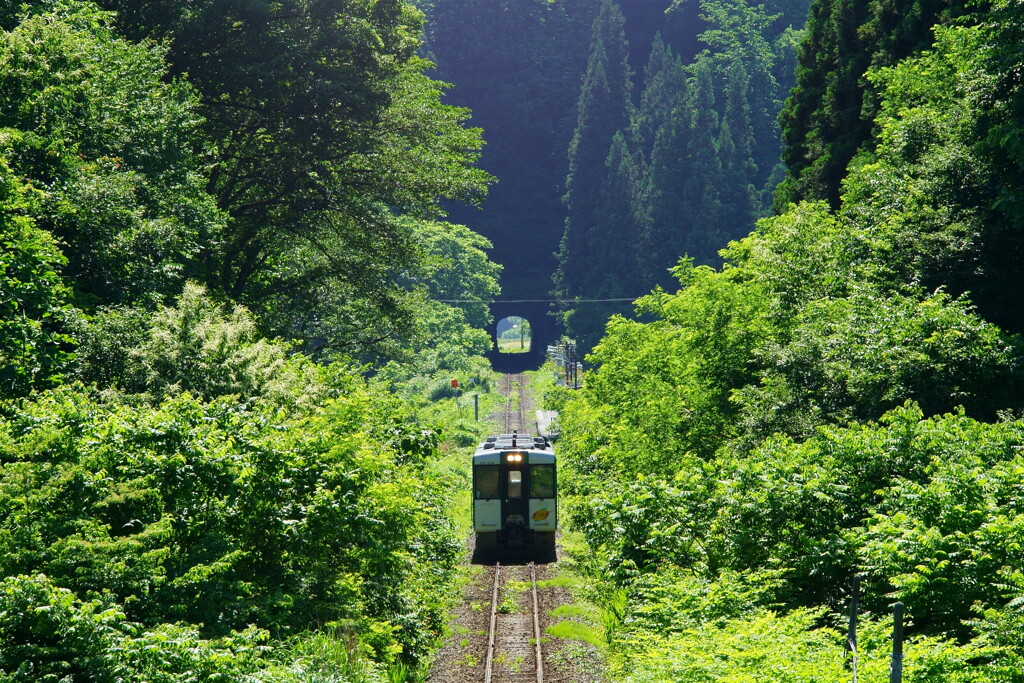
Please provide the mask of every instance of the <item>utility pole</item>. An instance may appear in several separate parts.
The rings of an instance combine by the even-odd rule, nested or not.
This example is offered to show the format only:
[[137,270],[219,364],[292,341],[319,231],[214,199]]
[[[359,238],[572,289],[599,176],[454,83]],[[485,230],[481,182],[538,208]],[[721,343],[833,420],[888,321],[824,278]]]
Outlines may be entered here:
[[903,633],[904,603],[897,602],[892,605],[893,609],[893,619],[892,654],[890,672],[890,683],[902,683],[903,655]]
[[854,574],[851,596],[848,635],[847,644],[851,653],[852,679],[852,683],[857,683],[857,667],[858,661],[857,634],[860,588],[861,576],[858,574]]

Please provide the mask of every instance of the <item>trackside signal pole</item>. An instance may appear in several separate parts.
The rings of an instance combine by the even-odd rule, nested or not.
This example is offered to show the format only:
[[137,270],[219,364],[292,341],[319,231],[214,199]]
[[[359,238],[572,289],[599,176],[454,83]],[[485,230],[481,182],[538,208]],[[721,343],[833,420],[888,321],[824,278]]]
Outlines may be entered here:
[[568,387],[574,389],[579,387],[578,378],[578,372],[579,366],[575,341],[568,340],[563,343],[563,355],[565,359],[566,379],[566,383]]

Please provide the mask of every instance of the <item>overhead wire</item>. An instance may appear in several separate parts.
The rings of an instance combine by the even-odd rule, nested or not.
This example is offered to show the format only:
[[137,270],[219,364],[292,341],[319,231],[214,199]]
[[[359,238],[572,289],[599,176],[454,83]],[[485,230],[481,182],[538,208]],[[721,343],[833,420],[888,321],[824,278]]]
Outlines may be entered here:
[[623,302],[632,302],[644,295],[635,297],[625,298],[582,299],[530,299],[508,300],[495,300],[491,301],[462,299],[434,299],[432,300],[441,303],[471,303],[492,304],[496,303],[507,304],[530,303],[542,303],[565,304],[588,303]]

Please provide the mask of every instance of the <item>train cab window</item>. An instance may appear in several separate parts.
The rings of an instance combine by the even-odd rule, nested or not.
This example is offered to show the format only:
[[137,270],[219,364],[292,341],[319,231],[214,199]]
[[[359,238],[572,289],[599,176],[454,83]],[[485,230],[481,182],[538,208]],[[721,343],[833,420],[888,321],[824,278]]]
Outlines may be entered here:
[[497,465],[482,465],[474,468],[475,474],[475,497],[478,499],[493,499],[499,497],[499,469]]
[[535,499],[544,498],[555,498],[555,470],[554,465],[546,464],[531,465],[530,478],[530,497]]
[[508,498],[522,498],[522,471],[516,470],[508,470],[507,495]]

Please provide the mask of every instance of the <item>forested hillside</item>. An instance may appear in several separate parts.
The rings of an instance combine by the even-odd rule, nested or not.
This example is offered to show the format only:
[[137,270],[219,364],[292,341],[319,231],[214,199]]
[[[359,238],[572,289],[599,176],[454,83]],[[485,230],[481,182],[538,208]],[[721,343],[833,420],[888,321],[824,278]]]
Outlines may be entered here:
[[[622,17],[615,2],[603,2],[591,41],[590,55],[577,109],[578,117],[570,148],[566,195],[567,215],[554,287],[559,299],[630,298],[655,286],[670,287],[670,269],[685,255],[702,264],[719,264],[718,251],[732,239],[746,235],[768,206],[768,198],[780,174],[780,138],[776,118],[791,84],[794,51],[805,8],[798,4],[777,6],[708,0],[700,3],[676,2],[667,10],[668,31],[655,37],[642,74],[620,56],[629,50]],[[565,311],[566,329],[589,349],[603,331],[609,313],[629,311],[629,303],[600,306],[585,303]]]
[[[464,227],[445,222],[441,202],[483,197],[491,178],[476,166],[481,131],[464,125],[469,112],[441,103],[444,86],[426,75],[430,65],[418,56],[423,16],[400,0],[158,3],[44,0],[0,6],[0,679],[6,682],[79,681],[397,681],[423,676],[426,660],[444,629],[446,602],[462,548],[451,505],[465,475],[445,453],[476,438],[482,427],[460,420],[445,388],[454,373],[475,383],[487,404],[487,304],[498,292],[499,267],[487,259],[488,241]],[[467,299],[482,302],[449,307],[437,299]]]
[[[676,1],[631,0],[532,2],[461,2],[438,0],[428,4],[428,44],[441,78],[454,84],[448,98],[471,108],[488,141],[481,163],[500,180],[482,212],[462,211],[457,215],[495,243],[495,259],[506,266],[503,288],[513,298],[550,296],[566,303],[555,308],[569,333],[588,349],[597,341],[610,314],[631,311],[630,301],[655,286],[672,286],[670,270],[685,253],[700,263],[719,264],[718,249],[753,229],[755,220],[765,214],[781,174],[779,112],[793,81],[796,47],[807,6],[802,2],[755,4],[732,0]],[[625,299],[619,303],[571,303],[578,299]]]
[[572,112],[576,99],[595,8],[594,0],[435,0],[426,4],[426,52],[436,64],[437,77],[452,84],[445,101],[472,109],[472,125],[483,127],[485,143],[480,164],[498,179],[480,209],[452,206],[453,218],[472,227],[493,242],[495,260],[503,265],[502,288],[508,298],[548,298],[551,287],[551,276],[557,264],[554,256],[565,218],[561,200],[567,165],[566,151],[572,127]]
[[795,89],[787,107],[787,180],[779,192],[781,210],[722,252],[726,263],[717,270],[685,260],[676,270],[677,292],[653,292],[637,305],[650,322],[616,318],[597,347],[582,392],[563,397],[561,454],[571,468],[572,518],[585,537],[594,575],[603,582],[617,626],[610,647],[615,681],[673,680],[847,681],[853,660],[845,644],[851,587],[862,577],[859,680],[887,680],[891,603],[906,604],[909,640],[904,681],[1024,681],[1021,476],[1024,433],[1019,291],[1022,280],[1019,252],[1022,107],[1021,8],[1011,3],[964,7],[932,6],[910,15],[895,7],[814,0]]

